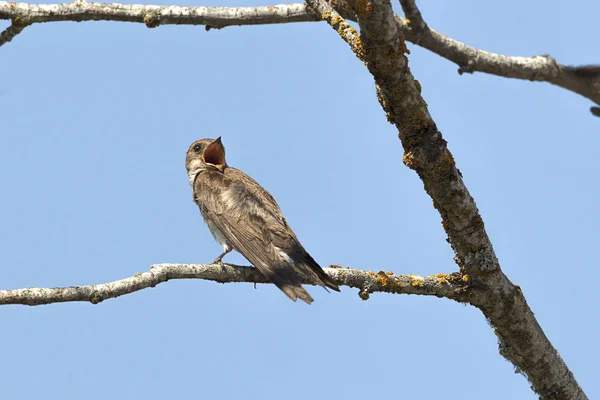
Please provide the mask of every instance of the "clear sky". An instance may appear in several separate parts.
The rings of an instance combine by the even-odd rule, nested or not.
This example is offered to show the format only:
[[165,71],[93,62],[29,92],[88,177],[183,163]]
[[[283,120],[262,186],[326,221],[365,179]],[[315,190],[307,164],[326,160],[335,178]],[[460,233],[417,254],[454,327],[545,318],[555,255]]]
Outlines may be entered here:
[[[1,48],[0,240],[2,244],[0,288],[51,287],[101,283],[127,277],[162,262],[207,263],[220,253],[192,200],[183,161],[188,145],[198,138],[223,136],[229,164],[244,170],[272,192],[303,244],[324,267],[332,263],[364,269],[426,275],[457,270],[438,215],[416,174],[401,164],[402,147],[376,99],[372,77],[335,33],[324,23],[239,27],[207,32],[201,27],[161,27],[151,30],[140,24],[86,22],[35,25]],[[191,280],[170,282],[96,305],[86,303],[0,307],[2,398],[97,399],[107,398],[336,399],[404,398],[411,399],[536,399],[526,380],[498,354],[496,338],[479,310],[444,299],[380,294],[362,302],[353,288],[330,294],[319,288],[308,288],[316,300],[311,306],[292,302],[271,285],[227,284]],[[600,396],[597,366],[600,333],[597,273],[600,217],[600,120],[589,113],[590,101],[549,84],[512,80],[481,74],[458,76],[456,65],[409,43],[411,70],[422,85],[424,96],[479,207],[505,273],[522,288],[538,320],[591,399]],[[427,1],[418,3],[431,27],[471,45],[503,54],[530,56],[549,53],[565,64],[599,63],[599,1],[555,1]],[[181,4],[258,5],[260,0]],[[225,261],[247,264],[238,253]]]

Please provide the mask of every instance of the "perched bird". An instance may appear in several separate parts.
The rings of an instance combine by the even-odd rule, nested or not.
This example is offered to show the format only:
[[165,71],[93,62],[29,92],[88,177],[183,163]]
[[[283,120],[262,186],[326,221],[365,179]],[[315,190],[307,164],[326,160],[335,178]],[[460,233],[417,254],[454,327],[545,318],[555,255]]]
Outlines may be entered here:
[[197,204],[214,238],[223,247],[223,253],[216,258],[213,263],[221,263],[222,258],[232,250],[238,251],[292,300],[299,298],[309,304],[314,300],[301,285],[302,276],[317,285],[339,291],[338,287],[303,247],[283,216],[279,207],[272,195],[246,174],[239,170],[228,166],[225,159],[225,150],[220,137],[216,139],[204,139],[196,141],[189,147],[186,157],[186,167],[190,184],[193,189],[193,199]]

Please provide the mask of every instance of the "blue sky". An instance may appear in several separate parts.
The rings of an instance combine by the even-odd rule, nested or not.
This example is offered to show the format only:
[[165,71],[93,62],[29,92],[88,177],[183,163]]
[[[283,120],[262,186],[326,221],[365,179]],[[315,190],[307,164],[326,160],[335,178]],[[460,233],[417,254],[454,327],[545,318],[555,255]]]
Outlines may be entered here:
[[[0,105],[2,113],[0,240],[3,245],[0,288],[50,287],[100,283],[127,277],[162,262],[206,263],[220,253],[192,200],[184,166],[186,147],[198,138],[223,136],[229,164],[247,172],[272,192],[303,244],[323,266],[333,263],[362,269],[424,274],[456,271],[438,215],[416,174],[401,164],[402,147],[376,99],[372,77],[327,24],[233,27],[206,33],[203,27],[161,27],[150,30],[142,25],[88,22],[35,25],[1,48]],[[171,282],[94,306],[88,303],[0,307],[2,397],[79,399],[128,398],[204,398],[237,399],[373,398],[536,399],[527,382],[497,353],[497,340],[479,310],[444,299],[377,294],[362,302],[354,289],[344,288],[340,294],[309,287],[316,300],[311,306],[291,302],[273,286],[187,281]],[[548,84],[512,80],[481,74],[458,76],[455,65],[409,43],[411,69],[479,207],[505,273],[522,288],[538,320],[591,399],[600,396],[596,367],[600,353],[596,272],[598,264],[600,121],[589,114],[590,101]],[[549,53],[565,64],[598,63],[598,1],[571,1],[567,16],[563,1],[470,2],[420,1],[421,10],[432,28],[471,45],[503,54],[530,56]],[[266,4],[254,0],[204,4],[229,6]],[[225,261],[248,264],[236,253]]]

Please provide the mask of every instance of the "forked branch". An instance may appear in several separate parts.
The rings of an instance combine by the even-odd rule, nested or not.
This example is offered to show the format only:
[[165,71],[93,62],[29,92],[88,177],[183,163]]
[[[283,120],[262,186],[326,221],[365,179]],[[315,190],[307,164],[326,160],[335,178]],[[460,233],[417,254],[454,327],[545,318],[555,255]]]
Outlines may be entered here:
[[[442,223],[455,254],[455,261],[469,282],[469,302],[481,310],[498,336],[501,354],[527,376],[533,388],[543,400],[557,400],[588,399],[564,362],[539,325],[520,288],[512,283],[503,273],[475,202],[469,192],[455,163],[453,156],[430,114],[421,93],[420,85],[413,77],[408,67],[407,50],[389,0],[355,0],[355,10],[360,28],[360,38],[354,30],[354,39],[349,41],[347,32],[343,37],[359,59],[363,61],[375,80],[378,98],[389,122],[397,127],[404,151],[403,162],[418,174],[442,219]],[[324,0],[306,0],[317,15],[325,20],[340,34],[340,28],[349,24]]]
[[[189,7],[87,2],[78,0],[70,3],[58,4],[31,4],[0,1],[0,19],[6,19],[26,21],[30,24],[36,23],[66,21],[114,21],[143,23],[152,28],[162,25],[178,24],[187,25],[204,25],[206,29],[219,28],[236,25],[257,25],[315,21],[319,20],[303,3],[250,7]],[[545,81],[582,95],[600,106],[600,75],[596,66],[568,67],[556,62],[552,57],[545,55],[530,57],[506,56],[477,49],[443,35],[427,26],[414,0],[402,0],[403,6],[408,19],[394,16],[398,31],[409,41],[425,48],[459,65],[459,73],[483,72],[504,77],[536,81]],[[344,19],[357,21],[357,16],[347,0],[327,0]],[[7,30],[5,35],[9,40],[0,41],[0,46],[14,37],[21,30],[18,26]],[[597,73],[581,75],[573,71],[579,68],[589,68]],[[600,114],[599,107],[591,110],[594,115]]]

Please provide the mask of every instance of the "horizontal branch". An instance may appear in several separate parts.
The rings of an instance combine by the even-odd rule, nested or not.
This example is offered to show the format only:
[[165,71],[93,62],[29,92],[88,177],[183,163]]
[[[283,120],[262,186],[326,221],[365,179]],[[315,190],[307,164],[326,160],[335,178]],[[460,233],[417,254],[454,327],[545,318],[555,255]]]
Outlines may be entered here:
[[[0,290],[0,305],[14,304],[31,305],[39,305],[64,302],[89,302],[96,304],[108,299],[139,291],[175,279],[200,279],[224,283],[242,282],[251,283],[271,283],[256,268],[226,264],[222,266],[218,264],[156,264],[148,271],[127,278],[104,284],[53,288],[30,288],[11,290]],[[452,299],[463,302],[468,302],[467,282],[460,274],[441,274],[424,277],[413,275],[397,275],[390,273],[357,270],[333,266],[324,270],[339,285],[360,289],[359,296],[366,300],[370,293],[378,292],[402,294],[428,295]],[[304,282],[307,286],[312,283]]]
[[12,19],[18,17],[33,23],[68,21],[80,22],[85,21],[110,21],[143,23],[152,28],[162,25],[203,25],[215,28],[219,28],[235,25],[256,25],[314,21],[308,14],[303,3],[266,6],[244,7],[166,6],[131,4],[105,3],[78,1],[60,4],[38,4],[16,3],[0,1],[0,19]]
[[[150,27],[173,24],[196,25],[204,25],[208,29],[239,25],[254,25],[317,21],[321,20],[302,3],[249,7],[166,6],[88,2],[79,0],[70,3],[58,4],[31,4],[0,1],[0,19],[18,19],[32,23],[64,21],[117,21],[143,23]],[[551,56],[518,57],[501,55],[477,49],[443,35],[427,26],[412,0],[406,0],[404,6],[409,10],[415,22],[395,16],[397,28],[407,40],[425,48],[459,65],[459,73],[481,72],[509,78],[548,82],[579,94],[600,105],[600,75],[597,68],[592,67],[594,74],[578,74],[578,70],[589,67],[570,67],[559,64]],[[357,21],[356,16],[345,0],[327,0],[346,19]],[[596,116],[599,110],[595,107],[591,112]]]

